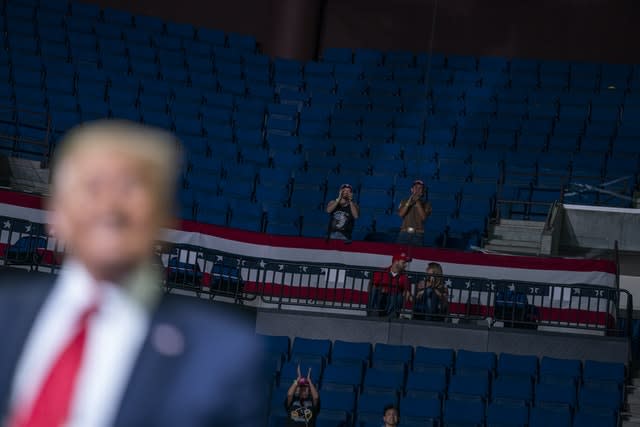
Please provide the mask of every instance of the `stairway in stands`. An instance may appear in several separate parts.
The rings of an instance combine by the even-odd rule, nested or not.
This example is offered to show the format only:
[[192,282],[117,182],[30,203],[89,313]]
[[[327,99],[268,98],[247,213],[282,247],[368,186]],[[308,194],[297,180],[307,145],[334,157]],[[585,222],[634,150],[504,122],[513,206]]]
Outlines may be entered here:
[[544,227],[545,221],[536,221],[505,219],[501,219],[498,223],[490,226],[488,239],[484,245],[484,249],[497,252],[527,255],[540,255],[541,249],[541,237]]
[[14,157],[8,157],[9,173],[9,187],[15,190],[25,192],[40,194],[48,194],[49,168],[41,168],[41,162],[33,160],[25,159]]

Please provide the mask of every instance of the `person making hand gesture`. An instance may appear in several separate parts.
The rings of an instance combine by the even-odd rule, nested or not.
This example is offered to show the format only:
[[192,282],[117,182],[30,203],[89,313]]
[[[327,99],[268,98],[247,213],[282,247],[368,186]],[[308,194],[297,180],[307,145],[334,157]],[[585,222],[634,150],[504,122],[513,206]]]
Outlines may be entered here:
[[329,233],[329,238],[350,241],[355,222],[359,215],[359,207],[353,200],[352,186],[349,184],[342,184],[339,191],[338,196],[335,200],[332,200],[327,204],[326,211],[330,216]]
[[318,392],[312,380],[311,375],[312,369],[309,367],[306,378],[301,375],[300,365],[298,363],[297,370],[297,377],[288,389],[285,401],[285,409],[288,415],[286,427],[315,427],[315,422],[320,409],[320,400]]
[[425,186],[423,181],[419,180],[415,180],[411,188],[411,193],[410,197],[401,201],[398,210],[398,214],[403,220],[397,239],[397,243],[404,244],[421,246],[423,244],[424,228],[424,223],[432,211],[431,204],[423,199],[425,192]]

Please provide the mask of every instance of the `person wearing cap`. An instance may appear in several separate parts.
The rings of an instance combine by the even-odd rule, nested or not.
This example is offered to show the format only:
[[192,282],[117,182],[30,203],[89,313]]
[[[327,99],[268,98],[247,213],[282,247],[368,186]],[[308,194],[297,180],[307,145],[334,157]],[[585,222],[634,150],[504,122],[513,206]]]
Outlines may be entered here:
[[416,287],[416,294],[413,299],[414,303],[413,308],[413,318],[420,320],[429,320],[444,321],[448,306],[448,290],[444,284],[442,266],[438,263],[434,262],[430,262],[427,267],[426,272],[426,280],[420,280]]
[[329,234],[329,238],[334,239],[347,240],[351,240],[351,236],[355,221],[359,215],[359,207],[353,200],[353,193],[351,184],[341,184],[337,199],[329,201],[327,205],[326,212],[330,215]]
[[311,379],[311,368],[309,368],[306,378],[301,376],[300,365],[297,366],[297,377],[288,389],[284,404],[287,414],[288,414],[286,427],[298,427],[302,426],[309,427],[314,427],[316,419],[320,409],[320,398],[317,390]]
[[393,315],[397,316],[410,296],[410,285],[408,277],[405,271],[411,259],[406,253],[400,253],[393,256],[391,265],[384,270],[375,272],[373,276],[371,290],[369,294],[369,308],[368,313],[371,315],[385,315],[389,316]]
[[415,180],[412,185],[410,197],[401,201],[398,210],[398,214],[403,220],[397,239],[397,243],[401,244],[418,245],[423,245],[424,227],[424,223],[433,210],[430,203],[423,199],[425,192],[425,186],[423,180]]

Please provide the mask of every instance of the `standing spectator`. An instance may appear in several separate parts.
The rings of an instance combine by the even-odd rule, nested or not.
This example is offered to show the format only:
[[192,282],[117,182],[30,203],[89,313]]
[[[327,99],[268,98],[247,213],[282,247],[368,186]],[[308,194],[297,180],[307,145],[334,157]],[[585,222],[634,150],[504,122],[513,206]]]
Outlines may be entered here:
[[426,270],[427,277],[426,280],[421,280],[417,285],[416,295],[414,301],[414,314],[412,318],[422,320],[435,320],[444,321],[448,308],[448,291],[444,284],[443,277],[443,271],[441,265],[434,262],[430,262]]
[[373,276],[371,290],[369,296],[369,313],[375,315],[379,315],[383,314],[388,316],[397,315],[410,295],[410,286],[408,277],[405,271],[411,259],[404,252],[393,256],[391,265],[383,271],[376,271]]
[[355,221],[359,215],[359,207],[353,200],[352,186],[349,184],[341,184],[338,196],[335,200],[331,200],[327,205],[326,212],[330,214],[329,234],[329,238],[334,239],[338,239],[347,241],[351,240],[351,236]]
[[397,427],[399,424],[399,411],[398,407],[392,404],[384,406],[383,419],[383,427]]
[[401,201],[398,210],[398,214],[403,220],[397,239],[397,243],[401,244],[416,245],[423,245],[424,223],[433,210],[430,203],[423,199],[425,192],[425,186],[423,180],[415,180],[412,185],[410,197]]
[[308,371],[307,378],[301,376],[300,365],[298,365],[297,372],[297,377],[288,390],[285,402],[285,409],[288,414],[287,427],[314,427],[318,413],[320,409],[320,400],[319,395],[311,379],[311,367]]

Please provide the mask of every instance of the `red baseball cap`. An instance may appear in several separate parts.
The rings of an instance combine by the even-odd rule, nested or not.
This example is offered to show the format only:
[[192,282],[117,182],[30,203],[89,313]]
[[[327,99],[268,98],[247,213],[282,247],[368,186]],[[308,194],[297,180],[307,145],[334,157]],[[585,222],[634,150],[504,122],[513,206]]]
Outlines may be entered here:
[[392,262],[400,261],[411,262],[412,259],[406,253],[402,252],[402,253],[395,254],[392,259]]

